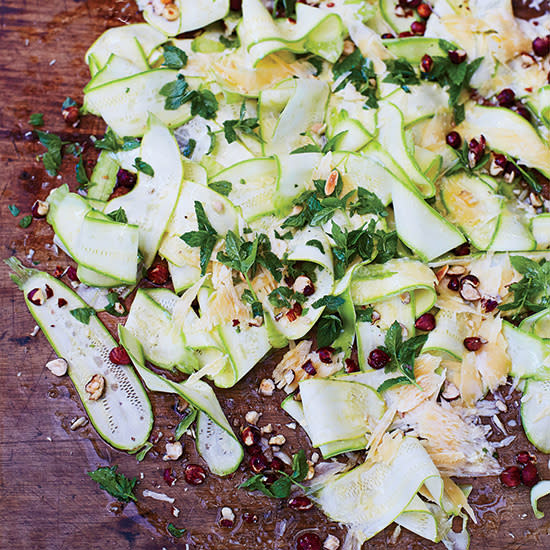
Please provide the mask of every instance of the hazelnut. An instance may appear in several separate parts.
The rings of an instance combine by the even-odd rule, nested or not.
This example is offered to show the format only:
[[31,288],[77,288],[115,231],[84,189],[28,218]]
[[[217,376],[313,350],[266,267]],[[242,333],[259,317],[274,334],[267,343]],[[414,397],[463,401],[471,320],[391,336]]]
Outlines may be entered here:
[[89,395],[89,399],[92,401],[96,401],[103,395],[105,388],[105,380],[103,376],[99,374],[94,374],[86,385],[85,390]]
[[56,376],[60,377],[66,374],[68,369],[68,365],[66,360],[62,358],[57,358],[46,363],[46,367]]
[[166,453],[163,457],[163,461],[175,460],[179,459],[183,453],[183,447],[180,441],[176,441],[172,443],[169,442],[165,444]]
[[41,200],[36,200],[33,205],[31,209],[32,216],[35,218],[44,218],[48,214],[49,208],[49,203]]
[[40,288],[35,288],[29,291],[27,295],[27,299],[33,304],[37,306],[40,306],[44,304],[46,300],[46,295],[44,291]]
[[313,286],[310,278],[304,275],[299,275],[294,282],[293,287],[294,292],[301,293],[305,293],[305,292],[309,287]]
[[329,534],[323,543],[323,549],[326,550],[337,550],[340,546],[340,540],[335,536],[331,534]]
[[269,445],[275,445],[280,446],[286,443],[286,439],[284,435],[280,434],[279,435],[273,436],[269,439]]
[[172,4],[167,4],[164,8],[162,12],[162,16],[167,20],[170,21],[174,21],[178,19],[180,14],[178,7],[175,4],[171,3]]
[[250,411],[246,413],[245,418],[246,422],[253,425],[256,425],[261,415],[262,414],[255,411]]
[[261,381],[259,388],[259,393],[264,396],[272,396],[274,392],[275,388],[275,385],[272,379],[266,378]]

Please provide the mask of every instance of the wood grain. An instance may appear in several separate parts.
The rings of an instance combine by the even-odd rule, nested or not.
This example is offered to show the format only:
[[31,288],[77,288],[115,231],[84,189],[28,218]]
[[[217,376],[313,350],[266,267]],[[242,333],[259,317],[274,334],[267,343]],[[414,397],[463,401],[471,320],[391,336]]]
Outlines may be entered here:
[[[196,549],[290,549],[301,530],[318,528],[322,537],[331,532],[341,537],[344,533],[315,510],[296,515],[288,510],[284,503],[251,496],[235,488],[247,476],[244,465],[235,475],[223,480],[211,475],[205,485],[191,489],[180,479],[170,488],[163,481],[163,470],[168,465],[161,460],[164,443],[178,421],[172,396],[153,396],[156,421],[154,434],[164,434],[143,463],[137,464],[135,458],[111,449],[97,437],[89,426],[72,433],[68,426],[84,412],[69,382],[52,377],[43,365],[55,356],[43,335],[29,336],[35,326],[15,286],[9,280],[5,266],[0,267],[1,352],[0,357],[0,549],[80,550],[101,548],[134,549],[157,549],[173,547]],[[32,250],[40,268],[52,272],[56,265],[67,266],[67,259],[45,248],[53,236],[46,222],[35,220],[27,230],[20,229],[6,206],[16,204],[27,215],[35,198],[44,198],[51,189],[64,181],[74,187],[74,160],[64,160],[61,180],[48,177],[35,157],[44,150],[29,133],[28,116],[35,111],[45,113],[45,127],[67,139],[89,145],[89,135],[101,135],[104,126],[94,117],[85,117],[78,129],[67,128],[61,117],[61,103],[67,95],[79,101],[89,73],[82,59],[87,48],[102,31],[136,16],[131,2],[0,0],[0,98],[0,155],[2,170],[0,185],[0,233],[4,258],[16,253],[23,260]],[[526,488],[502,492],[497,479],[474,479],[472,499],[481,524],[472,528],[472,549],[550,549],[550,504],[541,505],[549,517],[537,522],[531,515]],[[265,411],[261,422],[270,422],[289,439],[288,452],[308,446],[303,433],[284,426],[291,420],[278,410],[281,395],[267,401],[254,391],[262,377],[269,373],[274,361],[268,361],[233,390],[217,392],[231,422],[240,426],[245,412],[252,409]],[[85,472],[105,464],[118,464],[122,472],[139,477],[139,508],[132,503],[122,510],[88,478]],[[385,532],[368,543],[366,548],[436,548],[411,535],[403,535],[393,545]],[[231,533],[216,526],[219,510],[222,505],[232,506],[237,515],[238,525]],[[143,489],[157,490],[173,496],[180,515],[175,519],[170,505],[142,497]],[[184,460],[170,466],[181,479],[183,464],[197,461],[191,440],[186,438]],[[177,544],[165,533],[168,521],[189,531]],[[242,512],[255,512],[259,518],[257,525],[241,524]],[[546,457],[538,461],[542,477],[550,478]],[[518,429],[518,443],[513,449],[531,449]],[[513,463],[513,450],[502,451],[502,464]],[[518,419],[515,410],[508,415]]]

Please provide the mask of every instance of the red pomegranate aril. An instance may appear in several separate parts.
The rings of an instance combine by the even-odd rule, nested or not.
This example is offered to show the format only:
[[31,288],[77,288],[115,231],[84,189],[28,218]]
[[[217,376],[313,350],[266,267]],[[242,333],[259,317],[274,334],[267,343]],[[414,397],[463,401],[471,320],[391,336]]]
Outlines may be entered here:
[[352,373],[357,372],[360,370],[358,365],[357,362],[350,358],[346,358],[345,360],[345,364],[344,369],[346,373]]
[[463,243],[454,249],[453,252],[456,256],[465,256],[469,254],[470,254],[470,245],[467,243]]
[[486,313],[489,313],[493,311],[497,308],[498,304],[498,302],[494,300],[490,299],[488,299],[483,302],[483,306]]
[[530,463],[525,465],[521,472],[521,479],[522,483],[528,487],[532,487],[537,484],[540,479],[537,468],[534,463]]
[[45,288],[46,299],[52,298],[54,294],[52,288],[48,285],[46,283]]
[[463,344],[466,349],[473,352],[478,351],[483,345],[483,341],[478,337],[468,337],[464,339]]
[[322,363],[328,364],[332,363],[332,356],[333,348],[328,347],[325,347],[321,348],[317,351],[319,358]]
[[62,298],[58,298],[58,307],[60,308],[64,307],[68,303],[66,299]]
[[513,90],[509,88],[505,88],[495,97],[500,107],[509,107],[513,105],[515,100],[515,94]]
[[246,451],[251,455],[263,454],[262,453],[262,449],[260,445],[255,443],[246,447]]
[[137,176],[129,171],[120,168],[117,173],[117,185],[129,188],[132,188],[135,184],[137,180]]
[[409,31],[403,31],[398,34],[399,39],[400,38],[410,37],[414,36],[413,32]]
[[259,430],[255,427],[251,426],[247,426],[242,430],[241,434],[241,438],[245,446],[249,447],[253,445],[258,444],[260,440],[260,434]]
[[62,115],[65,122],[70,125],[75,124],[79,119],[80,114],[78,106],[70,106],[62,110]]
[[316,375],[317,371],[314,366],[311,360],[308,359],[302,366],[301,368],[308,374],[312,376]]
[[396,36],[391,33],[383,33],[381,36],[382,39],[394,39],[395,37]]
[[268,468],[268,462],[266,457],[262,454],[258,454],[252,456],[249,460],[249,466],[252,471],[256,474],[261,473]]
[[297,539],[296,550],[321,550],[321,540],[317,534],[313,533],[306,533],[302,535]]
[[69,280],[73,282],[79,282],[79,280],[77,274],[76,268],[72,267],[74,266],[69,266],[67,270],[66,274]]
[[426,23],[423,21],[414,21],[411,25],[411,31],[416,35],[420,36],[424,35],[424,34],[426,30]]
[[242,6],[242,0],[230,0],[230,9],[236,11],[241,10]]
[[433,59],[430,55],[426,54],[422,57],[420,65],[422,72],[427,73],[428,73],[432,70],[433,66]]
[[221,527],[229,529],[233,527],[234,525],[234,521],[228,518],[222,518],[219,523]]
[[510,488],[514,488],[519,486],[521,482],[521,470],[516,466],[510,466],[501,472],[500,477],[501,482],[506,486]]
[[176,477],[171,468],[165,468],[163,472],[163,478],[167,485],[172,486],[175,482],[177,478]]
[[399,5],[406,9],[413,9],[417,8],[420,4],[422,0],[399,0]]
[[274,457],[269,464],[269,466],[270,470],[275,471],[284,471],[285,469],[285,465],[283,461],[279,458],[278,457]]
[[206,479],[207,475],[205,470],[202,466],[195,464],[187,464],[184,470],[184,474],[186,482],[192,485],[199,485],[203,483]]
[[424,331],[431,331],[435,329],[436,323],[434,315],[430,313],[425,313],[418,318],[415,323],[415,328]]
[[31,290],[30,290],[27,295],[27,299],[33,304],[37,306],[40,306],[44,304],[46,300],[46,298],[45,294],[43,290],[39,288],[35,288]]
[[451,276],[447,285],[447,289],[448,288],[453,291],[458,291],[460,287],[460,282],[458,276]]
[[380,349],[376,348],[369,353],[368,360],[368,365],[375,369],[380,369],[384,367],[388,364],[390,360],[390,356],[384,351]]
[[254,524],[258,522],[258,516],[255,514],[248,512],[244,512],[242,518],[243,516],[243,521],[250,524]]
[[130,358],[123,346],[119,346],[112,349],[109,354],[109,358],[111,362],[117,365],[128,365],[131,363]]
[[533,40],[532,45],[533,52],[539,57],[545,57],[550,51],[550,43],[547,37],[538,37]]
[[454,149],[459,149],[462,143],[462,139],[459,133],[455,131],[452,131],[446,135],[446,143]]
[[520,464],[525,465],[535,461],[535,457],[528,452],[527,451],[523,451],[519,453],[518,453],[516,457],[516,461]]
[[269,486],[273,484],[277,479],[277,475],[272,472],[268,472],[263,475],[262,479],[265,485]]
[[314,294],[315,292],[315,287],[311,284],[309,284],[305,286],[302,292],[303,295],[304,293],[304,296],[308,297]]
[[479,141],[474,138],[469,142],[468,147],[468,160],[470,168],[474,168],[481,160],[485,151],[486,141],[483,135],[481,135]]
[[158,285],[162,285],[167,282],[169,277],[169,273],[168,268],[165,262],[160,262],[155,265],[151,267],[148,271],[146,276],[148,280],[154,284]]
[[288,506],[293,509],[301,511],[309,510],[313,507],[313,503],[308,497],[304,496],[296,496],[288,500]]
[[418,15],[424,19],[428,19],[432,13],[432,9],[430,5],[426,3],[422,2],[423,3],[420,3],[417,9],[417,11]]
[[462,50],[452,50],[448,52],[448,56],[450,60],[453,64],[460,64],[466,60],[466,56],[467,56],[466,52]]
[[531,119],[531,114],[530,112],[525,106],[521,105],[516,105],[514,109],[514,111],[528,121],[532,120]]

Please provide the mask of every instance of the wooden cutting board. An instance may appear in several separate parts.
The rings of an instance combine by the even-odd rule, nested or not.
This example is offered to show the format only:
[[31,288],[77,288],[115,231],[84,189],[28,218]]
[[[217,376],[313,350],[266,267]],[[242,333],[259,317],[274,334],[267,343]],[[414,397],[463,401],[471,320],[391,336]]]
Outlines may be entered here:
[[[313,528],[323,538],[330,532],[343,539],[343,531],[316,510],[292,513],[284,503],[250,495],[235,488],[249,474],[245,463],[236,474],[225,479],[209,476],[204,486],[190,487],[181,477],[186,462],[198,462],[191,439],[185,438],[185,457],[176,463],[162,462],[163,447],[178,421],[174,396],[152,396],[156,420],[154,433],[160,440],[141,464],[133,457],[113,450],[99,439],[89,426],[71,432],[69,425],[84,412],[69,381],[53,377],[43,365],[55,356],[42,333],[31,336],[35,325],[16,287],[9,280],[6,267],[0,266],[1,325],[0,330],[0,548],[13,550],[155,549],[176,547],[192,549],[294,549],[297,534]],[[0,0],[0,99],[0,157],[1,161],[0,232],[4,259],[14,254],[30,265],[30,258],[50,273],[58,265],[65,267],[68,263],[62,253],[55,255],[50,246],[53,234],[44,220],[34,220],[28,229],[18,228],[18,221],[29,212],[35,198],[44,198],[53,187],[66,182],[75,187],[74,160],[65,159],[59,180],[47,176],[35,156],[44,151],[30,132],[29,115],[34,112],[44,113],[45,129],[88,146],[87,157],[95,155],[88,138],[103,133],[103,125],[95,117],[85,117],[78,128],[67,127],[61,117],[61,103],[67,95],[79,101],[89,73],[82,59],[86,50],[104,29],[138,19],[133,3],[124,1],[34,0]],[[541,505],[549,517],[537,522],[532,516],[527,488],[503,491],[497,478],[473,479],[472,500],[480,525],[471,527],[473,549],[550,549],[550,502]],[[218,391],[223,408],[237,429],[244,423],[244,413],[256,409],[264,412],[260,425],[272,423],[276,432],[287,436],[286,453],[309,447],[303,433],[285,426],[292,421],[279,410],[280,394],[268,401],[255,392],[262,377],[270,375],[274,362],[272,358],[231,391]],[[85,472],[106,464],[118,464],[121,472],[138,478],[139,505],[120,506],[89,479]],[[368,543],[365,547],[402,549],[441,548],[404,533],[394,542],[390,540],[391,528]],[[512,465],[517,450],[533,450],[518,429],[511,429],[518,442],[501,453],[501,464]],[[217,525],[221,506],[231,506],[238,520],[234,529],[226,530]],[[176,499],[173,505],[143,497],[143,489],[162,492]],[[166,526],[169,521],[188,530],[178,542],[167,535]],[[164,468],[171,467],[179,480],[171,488],[163,481]],[[549,478],[548,457],[539,456],[540,476]],[[258,515],[257,524],[243,523],[244,511]],[[7,207],[14,204],[22,211],[17,219],[12,216]],[[508,418],[519,420],[512,398]],[[179,510],[179,517],[173,516],[173,506]]]

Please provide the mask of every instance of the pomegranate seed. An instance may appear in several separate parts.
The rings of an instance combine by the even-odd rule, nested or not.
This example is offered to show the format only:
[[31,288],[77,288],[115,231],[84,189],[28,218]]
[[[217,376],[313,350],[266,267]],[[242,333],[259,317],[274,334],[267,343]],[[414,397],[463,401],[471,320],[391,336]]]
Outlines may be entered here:
[[421,18],[425,19],[429,18],[432,12],[432,9],[430,5],[426,3],[422,2],[423,3],[420,3],[417,9],[417,13]]
[[52,298],[54,294],[52,288],[48,285],[46,283],[45,288],[46,299]]
[[232,326],[234,327],[239,326],[240,322],[240,320],[238,319],[233,319],[232,322]]
[[509,88],[505,88],[495,97],[500,107],[509,107],[513,105],[515,100],[515,95],[514,91]]
[[130,358],[123,346],[119,346],[112,349],[109,354],[109,358],[111,362],[117,365],[129,365],[131,362]]
[[43,305],[46,301],[46,297],[42,289],[38,288],[35,288],[30,291],[29,291],[27,295],[27,299],[33,304],[39,306]]
[[532,487],[537,484],[540,479],[537,469],[534,463],[530,463],[525,465],[521,472],[521,479],[522,483],[528,487]]
[[63,298],[59,298],[58,301],[58,307],[60,308],[65,306],[69,302]]
[[507,161],[503,176],[505,180],[509,183],[511,183],[515,178],[520,176],[520,172],[518,168],[511,162]]
[[296,550],[321,550],[321,541],[318,535],[311,533],[306,533],[299,537],[296,544]]
[[359,371],[359,367],[357,363],[352,359],[350,358],[346,358],[345,360],[345,364],[344,368],[346,373],[352,373],[357,372]]
[[80,114],[78,106],[70,106],[62,110],[62,115],[64,120],[67,124],[72,125],[78,122]]
[[301,511],[310,510],[313,506],[313,502],[308,498],[304,496],[299,496],[288,499],[288,506],[293,509]]
[[241,10],[242,6],[242,0],[230,0],[230,9],[236,11]]
[[120,168],[117,174],[117,185],[125,187],[132,188],[135,184],[137,180],[137,176],[134,174],[121,168]]
[[532,44],[533,52],[539,57],[543,57],[547,56],[550,50],[550,43],[547,37],[538,37],[533,40]]
[[420,36],[424,35],[424,34],[426,30],[426,23],[423,21],[414,21],[411,25],[411,31],[416,35]]
[[268,473],[265,473],[262,479],[263,479],[265,485],[269,486],[273,484],[277,479],[277,475],[275,473],[271,472],[266,472]]
[[391,33],[383,33],[381,36],[382,39],[394,39],[395,37],[396,36]]
[[388,364],[390,360],[390,356],[384,351],[380,349],[376,348],[369,353],[368,360],[368,365],[375,369],[380,369],[384,367]]
[[49,205],[46,201],[36,200],[33,204],[31,209],[31,213],[34,218],[39,219],[46,217],[48,213],[49,209]]
[[415,35],[410,31],[402,31],[404,32],[400,32],[398,35],[399,38],[411,37]]
[[474,168],[481,160],[485,151],[486,142],[484,136],[480,136],[479,142],[475,137],[469,142],[468,147],[468,160],[470,168]]
[[514,109],[513,109],[517,114],[521,116],[528,121],[532,120],[531,119],[531,114],[530,112],[525,106],[521,105],[516,105]]
[[422,0],[399,0],[399,5],[406,9],[413,9],[417,8],[420,4]]
[[243,521],[250,524],[254,524],[258,522],[258,516],[249,512],[244,512],[242,518],[243,516]]
[[446,135],[446,143],[454,149],[459,149],[462,143],[462,139],[459,133],[455,131],[452,131]]
[[522,451],[516,456],[516,460],[519,464],[526,465],[534,461],[534,457],[528,452],[526,451]]
[[418,318],[415,323],[415,328],[424,331],[431,331],[435,329],[436,323],[434,315],[430,313],[425,313]]
[[488,299],[483,302],[484,309],[486,313],[489,313],[495,310],[498,305],[497,301],[490,299]]
[[247,452],[251,455],[255,455],[263,453],[262,452],[262,448],[257,444],[251,444],[253,445],[246,446],[246,448]]
[[448,288],[453,291],[458,291],[460,287],[460,282],[458,277],[456,276],[451,276],[447,285]]
[[301,304],[297,302],[295,302],[292,307],[287,313],[286,315],[287,319],[291,322],[295,321],[299,316],[301,316],[303,310]]
[[302,292],[304,295],[304,296],[308,297],[314,294],[315,290],[315,287],[311,284],[309,284],[305,286]]
[[241,434],[241,438],[245,446],[249,447],[256,444],[260,441],[260,434],[259,430],[255,427],[251,426],[247,426],[242,430]]
[[463,50],[452,50],[448,52],[448,56],[450,60],[453,64],[460,64],[466,60],[466,56],[467,56],[466,52]]
[[468,337],[464,339],[463,343],[466,349],[473,352],[478,351],[483,345],[483,341],[478,337]]
[[226,518],[222,518],[219,523],[221,527],[229,529],[233,527],[234,525],[234,521],[230,519]]
[[284,471],[285,467],[285,465],[283,461],[279,458],[278,457],[274,457],[271,461],[269,465],[270,470],[275,471]]
[[167,485],[172,486],[175,482],[177,478],[176,477],[172,470],[173,469],[167,468],[163,470],[163,478]]
[[330,2],[326,4],[326,7],[331,8],[335,6],[336,5],[332,2]]
[[324,348],[320,348],[317,352],[319,356],[320,361],[324,363],[328,364],[332,363],[332,356],[333,348],[329,347],[322,347]]
[[249,460],[249,466],[252,471],[256,474],[258,474],[262,472],[268,468],[268,462],[266,458],[263,454],[258,454],[252,456]]
[[308,374],[312,376],[316,375],[317,372],[311,360],[308,359],[302,366],[301,368]]
[[67,270],[66,274],[69,280],[75,282],[79,282],[76,269],[72,266],[69,266]]
[[420,63],[421,69],[424,73],[428,73],[432,70],[433,66],[433,59],[430,55],[426,54],[422,57],[422,58]]
[[146,276],[148,280],[154,284],[159,285],[165,284],[168,280],[169,276],[169,272],[166,263],[162,261],[151,267],[148,271]]
[[469,254],[470,254],[470,245],[467,243],[463,243],[454,249],[453,252],[456,256],[465,256]]
[[206,479],[207,475],[205,470],[202,466],[195,464],[187,464],[184,470],[184,474],[186,482],[192,485],[199,485],[203,483]]
[[500,475],[500,479],[503,484],[508,487],[513,488],[519,486],[521,482],[521,473],[520,469],[516,466],[510,466],[503,471]]

